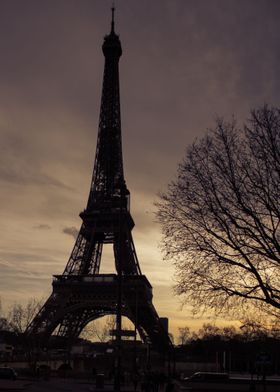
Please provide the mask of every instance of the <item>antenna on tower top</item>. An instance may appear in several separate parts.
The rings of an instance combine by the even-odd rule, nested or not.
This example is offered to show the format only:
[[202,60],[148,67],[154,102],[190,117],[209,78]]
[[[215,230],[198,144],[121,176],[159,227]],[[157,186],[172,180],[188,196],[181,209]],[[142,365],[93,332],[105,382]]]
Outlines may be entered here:
[[111,27],[111,33],[114,33],[114,20],[115,6],[113,1],[111,9],[112,14]]

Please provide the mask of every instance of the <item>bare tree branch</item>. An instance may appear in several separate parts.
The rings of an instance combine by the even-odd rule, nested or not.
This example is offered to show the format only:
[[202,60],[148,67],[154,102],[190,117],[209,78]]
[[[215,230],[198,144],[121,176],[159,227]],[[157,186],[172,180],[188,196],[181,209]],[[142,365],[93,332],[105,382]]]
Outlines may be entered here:
[[264,304],[277,312],[280,308],[280,132],[280,109],[264,107],[251,111],[251,117],[240,131],[234,118],[230,123],[218,118],[215,128],[209,131],[204,138],[198,140],[187,149],[185,157],[179,166],[177,178],[169,184],[167,192],[159,196],[157,217],[162,226],[163,235],[162,246],[165,258],[173,262],[176,268],[176,292],[182,296],[186,302],[192,303],[196,310],[211,308],[218,312],[233,310],[237,311],[242,306]]

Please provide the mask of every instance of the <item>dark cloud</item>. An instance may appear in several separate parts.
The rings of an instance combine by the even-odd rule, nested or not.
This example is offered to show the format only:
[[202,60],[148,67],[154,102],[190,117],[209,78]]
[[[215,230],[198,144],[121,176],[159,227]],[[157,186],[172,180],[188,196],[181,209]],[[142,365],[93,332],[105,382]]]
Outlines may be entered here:
[[75,227],[66,227],[63,229],[63,233],[64,233],[73,237],[76,239],[77,236],[79,232],[77,228]]

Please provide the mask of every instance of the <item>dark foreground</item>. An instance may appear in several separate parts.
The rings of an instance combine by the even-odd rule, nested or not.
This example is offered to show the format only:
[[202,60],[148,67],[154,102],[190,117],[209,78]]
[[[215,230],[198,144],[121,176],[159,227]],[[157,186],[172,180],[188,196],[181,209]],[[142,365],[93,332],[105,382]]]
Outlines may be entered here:
[[[97,389],[94,382],[89,380],[81,380],[65,378],[51,378],[47,380],[39,379],[33,379],[19,379],[15,381],[5,380],[0,380],[0,391],[10,391],[51,392],[89,392],[93,391],[97,392],[106,392],[113,391],[113,385],[107,384],[101,389]],[[128,392],[133,390],[132,386],[128,385],[122,387],[122,390]]]
[[[112,384],[105,384],[103,389],[97,389],[94,382],[90,380],[83,380],[59,378],[50,378],[49,380],[27,379],[21,379],[14,381],[4,380],[0,380],[0,391],[7,391],[46,392],[108,392],[114,390]],[[165,385],[161,387],[158,391],[153,390],[145,391],[141,391],[140,384],[137,389],[137,392],[202,392],[206,391],[217,392],[225,392],[229,391],[238,392],[280,392],[280,383],[269,383],[265,386],[261,384],[256,384],[254,387],[247,381],[236,383],[229,382],[225,383],[188,383],[175,381],[171,389]],[[133,386],[128,384],[121,387],[121,391],[128,392],[134,392]]]
[[180,383],[178,391],[182,392],[186,392],[190,391],[195,392],[209,391],[214,392],[218,391],[219,392],[235,391],[242,392],[280,392],[280,381],[268,381],[264,384],[263,382],[254,380],[253,382],[248,379],[238,380],[234,380],[233,379],[223,382],[182,382]]

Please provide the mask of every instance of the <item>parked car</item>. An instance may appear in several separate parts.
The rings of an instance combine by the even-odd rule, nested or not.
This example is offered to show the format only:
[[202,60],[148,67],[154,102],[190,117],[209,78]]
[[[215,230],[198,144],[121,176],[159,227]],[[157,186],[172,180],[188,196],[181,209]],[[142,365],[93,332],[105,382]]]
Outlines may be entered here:
[[228,373],[208,372],[197,372],[195,373],[189,377],[184,378],[184,381],[193,382],[217,382],[222,381],[222,382],[230,380],[229,379],[229,375]]
[[17,374],[13,368],[7,367],[0,367],[0,379],[4,379],[15,380],[17,379]]

